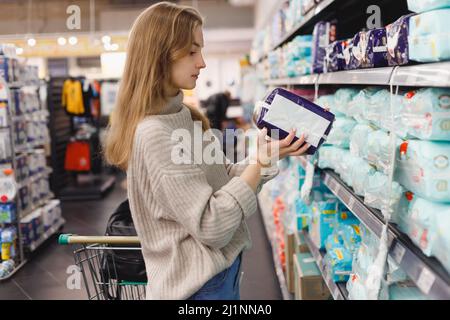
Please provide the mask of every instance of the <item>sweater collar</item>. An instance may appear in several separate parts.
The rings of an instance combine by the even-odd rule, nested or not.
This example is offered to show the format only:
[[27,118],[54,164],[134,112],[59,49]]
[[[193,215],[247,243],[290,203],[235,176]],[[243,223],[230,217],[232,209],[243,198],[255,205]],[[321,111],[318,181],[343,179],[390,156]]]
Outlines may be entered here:
[[167,103],[164,107],[159,114],[162,115],[167,115],[177,113],[182,109],[183,103],[183,92],[180,90],[178,94],[175,96],[168,99]]

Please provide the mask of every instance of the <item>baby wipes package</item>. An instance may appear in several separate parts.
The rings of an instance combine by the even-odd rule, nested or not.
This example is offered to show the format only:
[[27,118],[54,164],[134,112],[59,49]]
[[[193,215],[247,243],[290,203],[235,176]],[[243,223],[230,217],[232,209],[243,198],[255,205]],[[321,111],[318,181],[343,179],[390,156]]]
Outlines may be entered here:
[[402,106],[400,113],[400,118],[402,126],[406,128],[407,131],[410,135],[423,140],[431,140],[450,141],[450,88],[421,88],[421,89],[410,91],[403,95]]
[[450,6],[450,0],[409,0],[407,1],[408,5],[408,9],[411,11],[419,13],[422,12],[438,9],[445,8],[449,8]]
[[450,202],[450,170],[449,166],[450,150],[450,143],[442,142],[415,140],[409,140],[402,143],[399,148],[397,156],[396,165],[395,179],[407,189],[413,192],[419,196],[431,201],[442,202]]
[[[335,118],[334,114],[301,97],[281,88],[276,88],[269,94],[265,100],[258,117],[257,125],[261,130],[264,126],[269,130],[267,134],[273,138],[283,139],[288,135],[292,128],[297,128],[295,142],[303,133],[307,143],[311,144],[306,153],[309,154],[314,154],[319,147],[323,144],[331,130],[333,122]],[[278,137],[273,137],[273,133],[278,134]]]

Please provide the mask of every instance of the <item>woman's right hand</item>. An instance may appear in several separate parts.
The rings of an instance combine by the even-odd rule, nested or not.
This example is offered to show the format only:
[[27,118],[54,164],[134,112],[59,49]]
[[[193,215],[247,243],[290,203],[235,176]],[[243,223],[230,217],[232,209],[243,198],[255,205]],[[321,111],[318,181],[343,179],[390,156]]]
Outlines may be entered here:
[[304,134],[298,140],[293,143],[292,142],[295,136],[295,129],[292,129],[287,137],[281,140],[274,140],[267,136],[267,128],[263,128],[258,135],[258,143],[257,160],[259,164],[263,167],[269,167],[276,163],[277,160],[280,160],[288,156],[300,156],[304,154],[310,146],[307,142],[304,146],[300,147],[305,141]]

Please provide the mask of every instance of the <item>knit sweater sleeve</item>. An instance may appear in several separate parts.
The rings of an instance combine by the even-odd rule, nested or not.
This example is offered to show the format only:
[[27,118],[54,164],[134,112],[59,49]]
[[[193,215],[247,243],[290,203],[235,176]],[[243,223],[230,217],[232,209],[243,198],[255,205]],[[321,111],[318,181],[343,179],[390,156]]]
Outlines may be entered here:
[[201,242],[213,248],[222,248],[227,245],[244,219],[256,212],[257,206],[256,195],[247,183],[239,177],[234,177],[221,188],[214,192],[202,169],[197,164],[177,164],[165,157],[174,149],[175,143],[167,140],[162,141],[160,137],[159,144],[146,142],[143,160],[152,180],[152,188],[151,195],[154,199],[164,210],[166,218],[183,225],[190,234]]
[[[225,162],[225,166],[227,170],[229,176],[232,177],[240,176],[251,161],[252,158],[248,157],[241,161],[233,164],[230,160],[226,158]],[[279,167],[275,164],[268,168],[263,168],[261,172],[261,182],[258,188],[257,193],[259,192],[263,184],[269,181],[279,174]]]

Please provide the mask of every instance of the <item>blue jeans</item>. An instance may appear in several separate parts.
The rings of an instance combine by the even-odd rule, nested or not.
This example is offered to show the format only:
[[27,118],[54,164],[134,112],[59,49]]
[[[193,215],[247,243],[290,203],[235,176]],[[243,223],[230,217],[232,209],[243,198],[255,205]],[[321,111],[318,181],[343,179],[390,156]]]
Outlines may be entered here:
[[230,267],[224,270],[209,280],[195,293],[189,298],[186,300],[240,300],[239,285],[241,265],[241,252],[236,259]]

